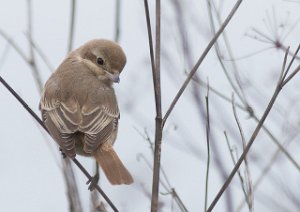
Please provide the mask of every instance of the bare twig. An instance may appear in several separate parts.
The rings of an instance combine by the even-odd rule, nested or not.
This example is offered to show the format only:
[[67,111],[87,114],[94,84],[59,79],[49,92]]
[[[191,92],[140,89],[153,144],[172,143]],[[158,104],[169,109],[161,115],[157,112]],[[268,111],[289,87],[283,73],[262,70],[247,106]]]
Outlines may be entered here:
[[[223,185],[212,202],[210,206],[207,211],[210,212],[215,206],[224,192],[227,188],[233,178],[240,166],[250,149],[256,138],[259,132],[262,127],[264,122],[272,108],[280,92],[284,86],[284,81],[285,83],[286,78],[281,78],[278,84],[277,85],[273,95],[265,111],[258,124],[251,137],[244,150],[236,164],[232,171]],[[288,70],[287,68],[282,76],[287,76],[286,73],[288,73],[290,69],[288,67]],[[299,70],[297,69],[290,75],[294,74],[293,77]],[[286,51],[286,55],[288,54],[288,51]],[[285,59],[286,61],[286,57],[285,56]],[[286,62],[282,63],[285,64]]]
[[29,63],[29,59],[28,58],[21,48],[12,40],[14,39],[12,39],[2,30],[0,30],[0,35],[10,44],[21,57],[25,62]]
[[37,43],[32,40],[30,40],[30,39],[27,35],[28,40],[33,48],[40,57],[44,63],[48,68],[50,72],[53,72],[54,70],[53,66],[52,66],[47,57],[42,50],[37,44]]
[[181,87],[170,105],[166,113],[163,118],[162,125],[163,126],[164,126],[167,119],[174,108],[177,102],[186,88],[192,78],[196,72],[211,48],[215,43],[224,30],[227,25],[230,21],[233,16],[236,12],[243,0],[238,0],[225,20],[221,26],[207,46],[195,65],[192,69],[188,76]]
[[207,94],[205,98],[206,102],[206,134],[207,156],[206,173],[205,190],[204,211],[208,210],[207,209],[207,205],[208,193],[208,183],[209,177],[210,159],[210,124],[209,101],[209,83],[207,83],[208,85],[207,90]]
[[[231,157],[232,161],[233,161],[233,165],[236,165],[236,161],[235,157],[233,153],[234,150],[237,155],[237,153],[236,148],[231,147],[228,137],[226,132],[224,130],[224,133],[226,141]],[[248,201],[246,189],[244,184],[244,180],[240,171],[239,169],[237,172],[237,173],[240,180],[241,185],[243,193],[244,194],[246,203],[249,205],[249,201]]]
[[[247,185],[247,192],[245,197],[247,201],[249,209],[249,211],[253,211],[254,210],[253,203],[254,200],[253,195],[253,189],[251,177],[249,168],[247,156],[246,155],[244,159],[245,165],[246,173],[245,177]],[[239,130],[243,146],[243,150],[245,150],[246,142],[245,138],[244,133],[237,115],[235,104],[234,95],[232,95],[232,107],[235,120]],[[244,186],[243,184],[242,186]]]
[[[77,209],[78,207],[78,212],[82,211],[81,206],[79,194],[75,177],[73,169],[70,162],[68,161],[70,159],[66,158],[67,160],[62,160],[63,165],[64,163],[64,175],[66,183],[68,197],[69,199],[69,203],[72,208],[75,205]],[[71,0],[71,4],[70,23],[69,36],[68,40],[67,53],[68,53],[72,50],[73,46],[75,25],[76,7],[76,0]]]
[[3,65],[5,61],[7,55],[9,51],[10,47],[9,43],[7,42],[2,53],[0,57],[0,70]]
[[[246,102],[246,98],[242,87],[240,78],[237,66],[234,60],[232,61],[232,65],[235,79],[237,86],[236,86],[227,69],[222,59],[222,57],[220,51],[220,47],[218,42],[217,40],[214,46],[218,60],[227,79],[233,89],[240,99],[244,102]],[[212,7],[216,9],[213,1],[209,0],[207,0],[208,11],[209,13],[209,17],[211,28],[212,33],[215,34],[216,28],[215,30],[216,27],[214,23],[212,11]],[[231,59],[232,57],[233,59],[233,54],[225,29],[222,35],[224,42],[226,46],[226,49]],[[216,15],[219,25],[221,25],[222,21],[220,17],[220,14],[216,10]]]
[[117,42],[119,41],[120,37],[120,25],[121,9],[121,2],[120,0],[116,0],[116,4],[115,19],[115,28],[114,41]]
[[162,130],[162,122],[161,99],[161,95],[160,72],[160,36],[161,30],[160,32],[161,14],[161,4],[160,0],[156,0],[156,33],[155,64],[155,70],[153,73],[153,78],[155,95],[156,109],[156,119],[155,126],[156,124],[155,135],[155,140],[154,157],[153,176],[152,191],[151,208],[151,212],[158,212],[158,203],[159,199],[158,196],[159,192],[160,166],[161,152]]
[[76,0],[71,0],[71,6],[70,23],[70,27],[68,43],[67,53],[68,53],[72,50],[73,46],[74,38],[75,23],[76,11]]
[[72,212],[82,212],[82,208],[79,194],[73,169],[69,158],[62,158],[62,163],[63,165],[62,170],[65,182],[67,189],[67,194],[69,206],[69,211]]
[[[39,93],[41,93],[43,87],[40,73],[37,67],[34,52],[34,50],[31,44],[29,42],[30,46],[29,44],[30,55],[28,59],[28,62],[31,67],[33,77],[34,77],[35,82],[38,89]],[[28,8],[28,37],[30,41],[34,39],[33,38],[32,20],[32,13],[33,15],[32,8],[32,4],[31,0],[27,0]]]
[[[49,132],[42,121],[37,115],[27,104],[14,90],[0,75],[0,81],[5,87],[19,102],[26,110],[39,124],[45,131],[49,133]],[[96,185],[95,188],[103,197],[115,212],[119,211],[118,210],[111,201],[101,188],[100,189],[99,185]],[[76,165],[83,173],[88,179],[88,180],[92,180],[92,177],[86,170],[79,161],[75,158],[71,160],[76,164]]]
[[[148,0],[144,0],[145,13],[146,19],[147,28],[148,36],[149,47],[150,55],[151,64],[153,79],[154,89],[156,86],[156,79],[155,62],[154,55],[153,44],[152,33],[150,17],[149,11]],[[156,110],[158,110],[158,101],[155,99],[156,105]],[[156,99],[157,98],[156,94],[155,93],[155,97]]]

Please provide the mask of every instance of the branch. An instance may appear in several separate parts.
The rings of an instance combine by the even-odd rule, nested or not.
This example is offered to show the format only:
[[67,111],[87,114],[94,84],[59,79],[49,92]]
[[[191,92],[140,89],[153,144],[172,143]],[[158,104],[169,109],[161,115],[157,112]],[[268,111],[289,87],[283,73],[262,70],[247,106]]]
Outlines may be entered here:
[[[30,55],[28,59],[28,62],[31,67],[33,76],[37,87],[39,91],[39,93],[41,93],[43,88],[41,77],[40,73],[37,67],[34,52],[34,50],[31,44],[29,42],[30,46],[29,44]],[[32,35],[33,34],[32,31],[33,31],[32,26],[32,4],[31,0],[27,0],[28,6],[28,37],[30,41],[33,40]]]
[[120,11],[121,7],[121,2],[120,0],[116,0],[116,4],[115,23],[114,41],[117,42],[119,42],[120,36],[120,20],[121,14],[120,16],[121,10]]
[[153,174],[152,191],[151,208],[151,212],[158,212],[159,192],[160,171],[161,149],[162,133],[163,129],[162,124],[161,98],[161,93],[160,70],[160,38],[161,30],[160,32],[161,24],[161,4],[160,0],[156,0],[156,31],[155,64],[155,69],[153,73],[154,90],[155,94],[156,110],[156,119],[155,123],[156,127],[155,132],[155,140],[154,157]]
[[75,17],[76,7],[76,0],[71,0],[71,13],[70,20],[71,18],[70,25],[69,38],[68,42],[68,46],[67,53],[69,53],[72,49],[73,48],[74,34]]
[[208,190],[208,188],[209,173],[210,163],[210,119],[209,102],[209,84],[208,82],[207,93],[207,94],[205,98],[206,102],[206,138],[207,152],[207,156],[206,173],[205,190],[205,196],[204,207],[204,211],[208,210],[207,209]]

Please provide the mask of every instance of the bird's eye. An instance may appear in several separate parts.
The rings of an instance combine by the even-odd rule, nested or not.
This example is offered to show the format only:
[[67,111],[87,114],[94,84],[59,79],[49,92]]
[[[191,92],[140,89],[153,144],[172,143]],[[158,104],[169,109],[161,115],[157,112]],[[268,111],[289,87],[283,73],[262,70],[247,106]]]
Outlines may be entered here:
[[98,59],[97,57],[97,64],[102,65],[104,64],[104,60],[103,59],[99,57]]

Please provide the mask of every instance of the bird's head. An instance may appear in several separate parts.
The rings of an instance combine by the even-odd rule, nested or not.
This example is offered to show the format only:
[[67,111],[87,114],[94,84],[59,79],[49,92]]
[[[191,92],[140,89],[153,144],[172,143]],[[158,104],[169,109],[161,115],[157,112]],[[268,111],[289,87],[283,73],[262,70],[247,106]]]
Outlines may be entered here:
[[115,42],[103,39],[97,39],[88,42],[82,46],[77,50],[77,56],[82,62],[88,66],[88,67],[97,77],[99,79],[110,84],[114,82],[120,82],[119,76],[123,69],[126,63],[126,58],[125,54],[120,46]]

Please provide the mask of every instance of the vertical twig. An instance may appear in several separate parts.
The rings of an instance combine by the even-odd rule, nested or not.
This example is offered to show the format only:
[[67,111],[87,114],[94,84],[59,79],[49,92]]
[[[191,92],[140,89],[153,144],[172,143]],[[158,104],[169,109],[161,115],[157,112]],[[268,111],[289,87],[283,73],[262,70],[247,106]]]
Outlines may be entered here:
[[[76,177],[75,179],[74,171],[71,165],[69,157],[64,159],[62,159],[63,167],[64,178],[65,180],[68,198],[69,199],[70,211],[73,212],[73,211],[80,212],[82,211],[81,203],[77,186]],[[67,53],[68,53],[72,50],[73,46],[74,36],[75,14],[76,10],[76,0],[71,0],[71,6],[70,21],[69,36],[68,40]]]
[[[245,171],[246,169],[245,175],[247,192],[245,197],[247,201],[249,209],[249,211],[253,211],[254,210],[253,205],[254,198],[253,197],[253,189],[251,177],[250,171],[248,163],[248,159],[246,155],[244,159],[245,165]],[[234,94],[232,94],[232,107],[235,120],[239,130],[242,142],[243,148],[243,150],[245,150],[246,142],[243,130],[237,115],[235,104]],[[242,182],[242,187],[244,187],[244,185]]]
[[146,0],[144,0],[145,13],[146,19],[147,29],[148,35],[149,49],[150,53],[151,69],[152,67],[153,83],[155,87],[155,77],[154,79],[155,73],[155,66],[154,55],[153,44],[152,33],[150,17],[149,10],[148,1]]
[[120,25],[121,9],[121,2],[120,0],[116,0],[116,4],[115,19],[115,30],[114,41],[117,42],[119,41],[120,37]]
[[206,117],[206,133],[207,151],[207,161],[206,174],[205,191],[204,212],[205,211],[207,210],[208,189],[209,174],[210,162],[210,121],[209,104],[209,84],[208,82],[207,93],[207,94],[205,98],[206,102],[206,112],[207,110]]
[[73,169],[71,165],[71,162],[69,158],[62,158],[62,163],[63,165],[62,170],[66,185],[67,189],[67,193],[69,206],[69,211],[72,212],[82,212],[82,210],[81,203],[77,186]]
[[[37,87],[40,94],[42,92],[42,88],[43,88],[41,77],[39,72],[37,68],[35,58],[34,51],[33,47],[29,41],[29,44],[30,55],[27,61],[31,67],[32,73],[33,76]],[[33,32],[32,25],[32,2],[31,0],[27,0],[28,10],[27,9],[28,15],[27,13],[28,17],[28,36],[30,42],[32,39],[33,41],[32,30]]]
[[74,38],[75,22],[76,10],[76,0],[71,0],[71,6],[70,23],[70,27],[68,43],[67,52],[68,53],[72,50],[73,46]]
[[160,70],[160,36],[161,30],[160,32],[161,24],[161,4],[160,0],[156,0],[156,26],[155,61],[155,69],[153,77],[154,84],[155,98],[156,105],[155,134],[155,138],[154,159],[153,174],[152,191],[151,208],[151,212],[158,212],[158,207],[159,197],[158,199],[159,192],[160,170],[161,151],[162,131],[162,122],[161,99],[161,93]]
[[[221,66],[228,81],[235,92],[242,101],[242,102],[246,102],[246,97],[242,88],[241,83],[240,77],[238,71],[237,66],[234,60],[232,60],[232,64],[235,80],[236,78],[237,87],[234,83],[222,59],[222,56],[220,52],[220,47],[218,41],[215,44],[215,49],[218,60]],[[212,7],[213,1],[209,0],[207,0],[207,2],[209,17],[211,28],[212,33],[215,34],[215,30],[216,26],[215,27],[212,11]],[[222,35],[224,40],[225,45],[228,53],[231,59],[234,58],[233,55],[229,41],[227,37],[226,31],[224,31]],[[219,25],[221,25],[222,22],[220,16],[216,10],[216,14]]]
[[[233,165],[236,165],[236,162],[235,157],[233,153],[233,152],[235,149],[236,156],[237,154],[236,148],[234,149],[231,146],[229,142],[229,141],[226,131],[224,131],[224,134],[228,149],[229,149],[231,158],[233,162]],[[241,174],[240,170],[238,170],[237,173],[240,180],[242,190],[245,197],[245,199],[248,205],[248,203],[247,193],[244,185],[244,180]]]

